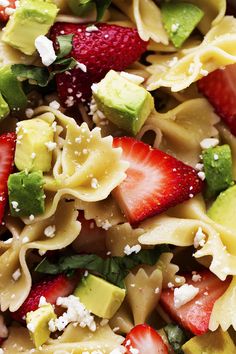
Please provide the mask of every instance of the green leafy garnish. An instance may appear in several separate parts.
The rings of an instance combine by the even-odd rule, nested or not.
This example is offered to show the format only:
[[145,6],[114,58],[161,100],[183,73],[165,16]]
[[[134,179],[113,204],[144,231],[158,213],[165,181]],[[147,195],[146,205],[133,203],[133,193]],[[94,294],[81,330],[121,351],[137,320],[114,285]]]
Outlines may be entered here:
[[77,269],[85,269],[93,272],[99,275],[108,281],[124,289],[124,278],[128,275],[129,271],[137,266],[142,264],[146,264],[152,266],[157,262],[160,256],[164,252],[168,252],[170,248],[166,245],[161,245],[151,250],[142,250],[136,254],[132,254],[128,256],[120,257],[112,257],[105,259],[93,254],[87,255],[78,255],[66,256],[60,257],[57,263],[52,263],[45,258],[35,269],[37,272],[49,274],[53,274],[53,275],[65,272],[70,272]]
[[169,324],[163,328],[167,336],[169,342],[173,349],[175,353],[180,354],[184,354],[183,350],[181,349],[183,345],[187,340],[187,337],[183,330],[177,325],[173,324]]
[[57,63],[59,58],[60,59],[66,57],[71,51],[73,47],[72,40],[73,42],[73,34],[68,34],[70,35],[63,35],[57,36],[57,40],[59,45],[59,51],[57,55],[57,58],[55,63]]
[[97,11],[97,21],[100,21],[102,18],[106,9],[110,6],[111,2],[111,0],[95,0]]
[[48,84],[50,74],[49,73],[48,69],[45,67],[39,67],[31,65],[19,64],[13,64],[11,68],[14,75],[17,77],[23,78],[35,81],[39,86],[44,87]]

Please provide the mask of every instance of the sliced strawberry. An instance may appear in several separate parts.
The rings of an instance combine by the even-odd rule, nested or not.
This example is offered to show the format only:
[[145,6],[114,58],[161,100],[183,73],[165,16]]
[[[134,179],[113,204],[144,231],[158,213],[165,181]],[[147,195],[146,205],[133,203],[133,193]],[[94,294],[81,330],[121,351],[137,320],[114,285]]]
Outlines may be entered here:
[[61,100],[65,106],[70,107],[84,99],[88,100],[91,96],[91,85],[100,81],[106,74],[111,69],[118,71],[123,70],[138,59],[146,51],[148,42],[143,41],[140,37],[136,29],[101,23],[95,26],[99,29],[91,32],[86,31],[87,25],[64,23],[57,23],[52,27],[50,36],[54,43],[56,48],[58,48],[57,40],[57,36],[62,35],[74,34],[73,41],[73,49],[69,56],[73,57],[80,63],[85,65],[86,69],[79,67],[65,73],[59,74],[56,77],[58,92]]
[[190,331],[195,335],[200,335],[206,333],[208,330],[210,318],[214,304],[219,297],[223,295],[230,283],[231,279],[229,277],[224,281],[221,280],[208,270],[198,271],[201,278],[198,282],[192,280],[192,276],[188,274],[184,275],[186,279],[186,283],[199,289],[198,294],[190,301],[179,308],[176,308],[174,304],[174,293],[173,289],[164,289],[161,294],[160,303],[169,315],[184,328]]
[[61,274],[54,277],[44,280],[33,285],[31,290],[26,300],[17,311],[12,313],[11,316],[16,320],[22,322],[25,318],[25,316],[28,312],[36,310],[38,307],[41,296],[45,297],[47,302],[52,303],[50,304],[55,304],[58,297],[65,297],[71,294],[74,290],[79,280],[75,278],[70,278],[65,275]]
[[72,245],[75,250],[79,253],[86,253],[97,254],[102,256],[106,254],[106,230],[97,226],[94,220],[86,220],[82,211],[81,212],[80,210],[78,219],[81,223],[81,230],[79,235]]
[[232,134],[236,135],[236,84],[235,86],[236,78],[236,64],[226,66],[224,69],[219,69],[211,73],[205,77],[198,81],[198,88],[214,107],[216,112],[223,120],[230,129]]
[[14,133],[7,133],[0,136],[0,223],[1,223],[4,215],[5,207],[7,199],[8,190],[7,185],[8,178],[13,168],[14,155],[16,139],[16,134]]
[[9,0],[6,2],[7,4],[6,6],[0,5],[0,21],[3,22],[7,22],[11,14],[12,15],[14,11],[14,10],[16,7],[16,0]]
[[168,349],[161,337],[154,329],[146,324],[141,324],[134,327],[127,335],[125,340],[123,344],[127,350],[126,353],[129,354],[135,353],[142,354],[168,354]]
[[115,198],[131,224],[136,224],[149,217],[164,212],[169,208],[189,199],[202,190],[203,185],[202,181],[198,178],[197,173],[192,167],[188,166],[169,155],[142,142],[129,137],[123,137],[119,138],[115,138],[113,143],[114,147],[121,147],[123,150],[122,158],[130,163],[130,168],[126,171],[127,177],[113,192]]

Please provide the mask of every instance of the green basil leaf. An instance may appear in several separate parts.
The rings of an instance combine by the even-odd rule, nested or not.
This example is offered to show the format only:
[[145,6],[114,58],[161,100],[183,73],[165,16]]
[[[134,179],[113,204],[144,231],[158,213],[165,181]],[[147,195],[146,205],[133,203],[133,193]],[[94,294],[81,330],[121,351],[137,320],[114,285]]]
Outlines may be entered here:
[[100,21],[102,18],[106,9],[110,6],[111,2],[111,0],[95,0],[97,11],[97,21]]
[[57,36],[57,40],[59,45],[59,51],[57,55],[57,59],[55,63],[55,64],[58,63],[58,59],[59,59],[66,57],[70,53],[73,47],[72,41],[73,43],[73,34],[68,34],[70,35],[63,35]]
[[187,337],[185,333],[178,325],[173,324],[169,324],[163,328],[167,336],[169,342],[173,349],[175,353],[180,354],[184,354],[183,350],[181,349],[183,345],[187,340]]
[[35,269],[38,272],[49,274],[67,273],[69,271],[77,269],[85,269],[94,272],[108,281],[114,284],[123,288],[124,286],[124,279],[128,274],[130,270],[137,266],[142,264],[153,265],[157,262],[160,256],[164,252],[168,252],[170,248],[166,245],[162,245],[150,250],[142,250],[136,254],[132,254],[128,256],[120,257],[112,257],[105,259],[93,254],[87,255],[75,255],[63,257],[60,257],[57,263],[52,263],[45,258]]
[[43,67],[38,67],[31,65],[18,64],[14,64],[11,68],[14,75],[17,77],[28,79],[36,81],[38,85],[44,87],[48,84],[49,78],[49,72],[47,68]]
[[89,12],[94,10],[95,6],[95,4],[93,0],[68,0],[68,4],[70,8],[74,14],[81,17],[86,16]]

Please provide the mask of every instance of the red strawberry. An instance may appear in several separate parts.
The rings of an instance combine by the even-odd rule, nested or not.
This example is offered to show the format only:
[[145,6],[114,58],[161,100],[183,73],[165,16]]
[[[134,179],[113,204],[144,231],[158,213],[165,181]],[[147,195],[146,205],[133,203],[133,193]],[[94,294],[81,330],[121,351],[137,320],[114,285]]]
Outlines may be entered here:
[[6,6],[0,5],[0,21],[3,22],[7,22],[10,16],[14,11],[13,9],[17,8],[16,7],[16,0],[8,0],[8,3],[10,3]]
[[8,178],[13,168],[14,155],[16,138],[16,134],[14,133],[7,133],[0,136],[0,222],[1,224],[4,214],[4,212],[7,199],[7,195],[8,191],[7,184]]
[[90,32],[86,31],[87,25],[64,23],[56,23],[52,28],[51,33],[51,37],[57,49],[57,36],[62,35],[74,34],[73,41],[73,49],[70,55],[75,58],[78,62],[83,64],[87,67],[87,72],[82,71],[81,68],[76,68],[68,72],[56,75],[57,87],[60,98],[66,107],[70,107],[84,99],[88,100],[91,96],[91,85],[100,81],[106,74],[111,69],[118,71],[123,70],[138,59],[146,51],[148,43],[142,40],[139,36],[137,30],[119,26],[100,23],[95,25],[99,30]]
[[133,353],[137,351],[138,354],[168,354],[168,349],[161,337],[153,328],[145,324],[141,324],[134,327],[127,335],[125,340],[123,344],[127,350],[126,353],[129,354]]
[[164,212],[169,208],[189,199],[202,190],[203,185],[202,181],[198,178],[197,173],[192,167],[188,166],[169,155],[142,142],[129,137],[123,137],[119,138],[115,138],[113,143],[114,147],[122,147],[123,151],[122,158],[130,163],[130,168],[126,171],[128,177],[112,192],[115,198],[128,219],[132,224],[136,224],[151,216]]
[[26,300],[17,311],[11,314],[14,319],[21,322],[24,318],[27,313],[28,312],[36,310],[38,307],[41,296],[45,297],[47,302],[52,303],[50,304],[55,304],[58,297],[65,297],[71,294],[74,290],[79,280],[75,278],[70,278],[65,275],[61,274],[54,277],[44,280],[33,285],[31,290]]
[[221,280],[208,270],[204,270],[197,273],[201,276],[200,281],[193,281],[191,275],[185,275],[187,285],[188,284],[198,288],[199,292],[193,299],[179,308],[176,308],[174,304],[174,293],[173,289],[164,289],[161,294],[160,303],[169,315],[178,323],[186,329],[190,331],[195,335],[200,335],[205,333],[208,331],[209,321],[214,304],[219,297],[223,295],[230,283],[230,278],[228,278],[224,281]]
[[229,127],[232,133],[232,134],[236,135],[236,84],[235,86],[236,78],[236,64],[225,66],[225,69],[219,69],[211,73],[205,77],[198,81],[198,88],[214,107],[216,112],[224,121]]

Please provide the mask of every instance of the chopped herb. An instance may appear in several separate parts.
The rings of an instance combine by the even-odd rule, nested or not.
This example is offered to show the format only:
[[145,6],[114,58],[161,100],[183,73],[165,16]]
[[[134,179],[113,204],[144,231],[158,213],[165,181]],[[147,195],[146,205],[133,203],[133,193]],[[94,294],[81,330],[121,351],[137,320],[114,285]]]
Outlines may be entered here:
[[57,55],[56,63],[58,62],[58,58],[59,59],[66,57],[71,51],[73,47],[72,40],[73,42],[73,34],[68,34],[70,35],[63,35],[57,36],[57,40],[59,45],[59,51]]
[[173,324],[169,324],[163,328],[167,336],[169,342],[173,349],[175,353],[180,354],[184,354],[183,350],[181,349],[183,345],[187,340],[187,337],[185,333],[178,325]]
[[124,289],[124,279],[128,274],[130,270],[137,266],[142,264],[146,264],[151,266],[155,264],[158,260],[160,256],[163,252],[168,252],[170,248],[166,245],[160,245],[151,250],[142,250],[136,254],[132,254],[128,256],[120,257],[113,257],[105,259],[93,254],[87,255],[74,255],[70,256],[60,257],[57,263],[52,263],[45,258],[35,269],[38,272],[49,274],[57,274],[69,271],[71,274],[71,270],[81,269],[85,269],[93,272],[99,275],[108,281]]
[[102,18],[106,10],[110,5],[111,4],[111,0],[95,0],[97,11],[97,21],[100,21]]

